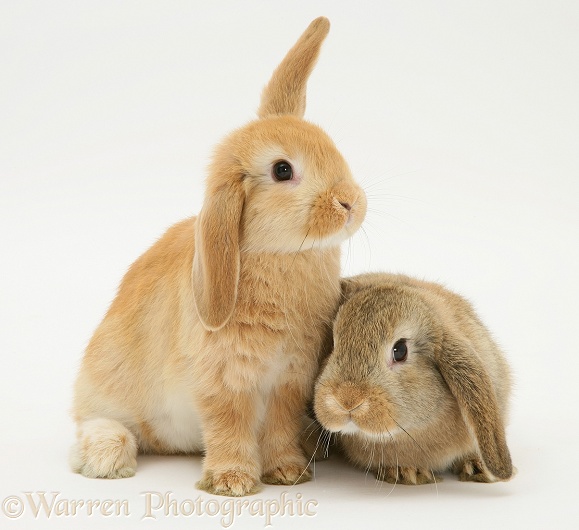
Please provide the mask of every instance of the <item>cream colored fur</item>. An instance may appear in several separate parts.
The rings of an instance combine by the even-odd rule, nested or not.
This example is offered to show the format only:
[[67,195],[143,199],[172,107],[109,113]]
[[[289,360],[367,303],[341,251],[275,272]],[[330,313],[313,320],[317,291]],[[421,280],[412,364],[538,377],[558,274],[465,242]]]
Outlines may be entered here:
[[[203,476],[197,486],[215,494],[241,496],[259,491],[260,483],[291,484],[310,478],[307,462],[298,444],[302,414],[311,395],[322,340],[333,318],[340,296],[340,243],[355,232],[364,218],[367,203],[363,192],[353,180],[347,165],[328,136],[318,127],[303,120],[306,83],[330,24],[322,17],[313,22],[279,66],[265,90],[257,120],[231,133],[216,149],[207,179],[205,199],[200,214],[175,225],[129,269],[109,310],[87,347],[75,388],[74,416],[78,426],[78,438],[70,456],[73,469],[89,477],[121,478],[135,473],[137,452],[205,454]],[[284,159],[294,167],[294,179],[280,182],[273,179],[273,166]]]

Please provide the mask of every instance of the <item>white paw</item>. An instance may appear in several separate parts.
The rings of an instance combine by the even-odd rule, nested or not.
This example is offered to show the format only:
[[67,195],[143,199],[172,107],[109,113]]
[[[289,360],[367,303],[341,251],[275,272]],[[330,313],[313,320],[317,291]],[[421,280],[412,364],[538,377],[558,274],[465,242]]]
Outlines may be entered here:
[[70,452],[70,464],[73,471],[90,478],[125,478],[133,476],[136,470],[137,443],[134,435],[120,423],[114,420],[102,418],[84,421],[79,427],[78,440]]

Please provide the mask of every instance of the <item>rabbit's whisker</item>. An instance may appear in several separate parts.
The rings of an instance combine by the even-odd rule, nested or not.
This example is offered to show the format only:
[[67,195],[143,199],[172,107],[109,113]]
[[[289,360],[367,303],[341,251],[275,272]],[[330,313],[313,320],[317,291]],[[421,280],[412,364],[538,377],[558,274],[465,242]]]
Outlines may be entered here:
[[324,452],[324,457],[327,458],[329,457],[329,451],[332,433],[329,431],[327,431],[326,440],[325,445],[326,443],[326,446]]
[[[428,454],[425,450],[407,430],[396,420],[388,413],[388,414],[392,420],[413,442],[424,454],[428,456]],[[429,470],[432,475],[434,482],[437,495],[438,497],[438,488],[437,484],[436,477],[433,470],[430,467]]]
[[372,467],[373,462],[374,458],[374,451],[375,445],[373,442],[370,446],[370,454],[369,458],[368,463],[365,470],[365,474],[366,480]]
[[[390,441],[394,450],[394,451],[396,458],[396,478],[394,483],[391,489],[387,495],[388,496],[393,492],[398,482],[399,472],[399,464],[397,447],[393,436],[391,432],[386,428],[387,433],[390,438]],[[386,445],[387,441],[385,439],[384,441],[384,445]]]

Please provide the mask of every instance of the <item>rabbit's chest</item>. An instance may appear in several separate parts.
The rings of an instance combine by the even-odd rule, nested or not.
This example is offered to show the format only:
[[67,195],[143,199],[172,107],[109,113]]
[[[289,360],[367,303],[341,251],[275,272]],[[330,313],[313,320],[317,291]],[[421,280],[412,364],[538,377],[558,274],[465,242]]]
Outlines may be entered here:
[[308,335],[322,323],[331,320],[340,296],[339,271],[339,264],[334,263],[335,259],[324,259],[324,256],[295,256],[289,255],[272,258],[265,262],[257,262],[246,261],[243,266],[238,289],[238,297],[232,320],[239,326],[252,326],[281,334]]

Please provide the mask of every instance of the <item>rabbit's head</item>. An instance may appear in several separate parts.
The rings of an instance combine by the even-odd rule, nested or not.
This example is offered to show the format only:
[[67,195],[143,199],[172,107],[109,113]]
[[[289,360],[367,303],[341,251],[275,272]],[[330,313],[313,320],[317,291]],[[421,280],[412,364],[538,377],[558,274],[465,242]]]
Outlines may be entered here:
[[[459,304],[445,308],[445,302],[433,306],[432,299],[441,300],[442,288],[438,286],[431,297],[424,297],[421,289],[398,280],[380,280],[380,275],[368,275],[372,280],[346,280],[343,285],[346,300],[338,312],[334,326],[334,347],[316,384],[314,408],[317,419],[329,431],[356,435],[365,439],[382,440],[386,443],[402,438],[427,440],[424,450],[427,454],[430,446],[442,446],[450,438],[464,438],[464,443],[457,440],[457,445],[472,446],[471,436],[475,439],[486,466],[497,479],[508,479],[512,473],[510,455],[505,441],[504,418],[498,402],[496,386],[485,364],[493,362],[494,352],[477,351],[468,334],[457,325],[453,315],[462,308]],[[480,325],[471,321],[477,328],[476,333],[481,337],[488,332]]]
[[234,308],[239,276],[241,253],[291,253],[335,247],[354,233],[362,223],[366,212],[366,196],[353,179],[347,164],[327,134],[320,128],[304,120],[307,80],[315,64],[322,43],[329,30],[329,21],[322,17],[313,21],[278,67],[263,92],[257,119],[230,134],[216,149],[207,180],[206,197],[197,222],[195,255],[193,269],[193,288],[197,308],[205,328],[217,330],[226,323]]

